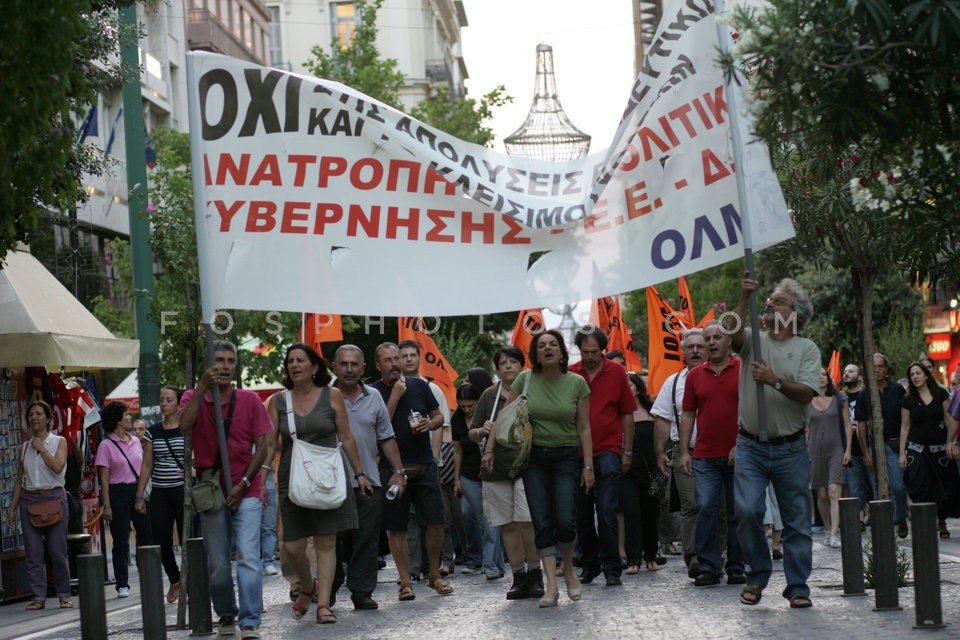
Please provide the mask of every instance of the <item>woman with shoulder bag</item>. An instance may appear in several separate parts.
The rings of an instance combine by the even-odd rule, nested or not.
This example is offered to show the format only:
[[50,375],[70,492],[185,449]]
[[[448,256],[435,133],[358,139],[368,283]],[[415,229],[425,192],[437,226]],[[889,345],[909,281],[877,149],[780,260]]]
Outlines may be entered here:
[[[173,547],[173,531],[175,526],[181,545],[183,538],[184,489],[184,437],[179,425],[179,403],[182,392],[176,387],[168,386],[161,389],[159,402],[162,421],[150,426],[142,439],[143,453],[142,473],[138,484],[137,497],[144,497],[146,482],[151,481],[149,518],[154,542],[160,546],[162,564],[170,584],[166,597],[168,604],[178,600],[180,573]],[[142,514],[147,514],[146,501],[134,502],[134,509]]]
[[[50,556],[53,572],[54,586],[59,598],[60,608],[72,608],[67,548],[68,511],[66,494],[64,487],[68,447],[66,439],[49,432],[53,414],[51,407],[43,401],[36,401],[28,405],[26,413],[28,429],[32,438],[20,446],[18,465],[19,482],[15,482],[10,508],[7,514],[7,525],[12,528],[14,524],[14,515],[19,505],[26,555],[27,576],[33,598],[26,610],[44,610],[47,594],[47,580],[44,551]],[[44,520],[55,521],[48,525],[42,524]]]
[[106,435],[98,447],[96,457],[103,508],[103,518],[109,522],[113,540],[112,559],[118,599],[130,597],[129,572],[128,568],[130,528],[131,521],[135,527],[137,546],[149,545],[151,541],[149,521],[145,513],[135,509],[135,504],[146,501],[143,497],[136,497],[143,461],[143,449],[139,439],[130,434],[131,419],[126,405],[120,402],[108,402],[101,412],[102,426]]
[[513,384],[513,391],[523,394],[528,378],[527,405],[532,432],[532,445],[528,464],[522,475],[535,531],[536,544],[547,582],[545,594],[539,601],[539,607],[555,607],[559,597],[556,572],[556,551],[560,552],[568,597],[575,602],[582,598],[581,584],[574,571],[572,559],[576,539],[575,510],[576,491],[590,491],[595,481],[592,465],[580,465],[579,446],[586,461],[594,459],[589,421],[589,387],[583,377],[567,370],[569,358],[562,334],[556,330],[548,330],[533,337],[529,355],[532,369],[521,373]]
[[501,382],[486,389],[481,396],[473,416],[472,427],[468,433],[470,439],[483,447],[481,470],[483,510],[490,526],[499,526],[504,547],[513,577],[513,582],[506,595],[507,600],[542,597],[544,593],[543,577],[538,558],[533,527],[522,478],[512,478],[493,474],[493,464],[497,451],[495,439],[490,437],[495,427],[493,420],[503,407],[516,399],[512,384],[523,369],[525,358],[522,351],[512,345],[497,350],[492,359]]
[[[307,613],[313,596],[317,594],[316,622],[322,624],[335,623],[337,618],[330,608],[331,592],[336,566],[335,546],[338,533],[359,527],[354,491],[347,490],[345,499],[337,508],[319,509],[304,507],[294,503],[290,497],[294,441],[291,432],[302,442],[325,447],[336,447],[339,442],[356,474],[361,494],[368,496],[372,494],[371,486],[363,469],[356,443],[349,426],[344,399],[339,390],[328,386],[331,379],[326,363],[313,348],[298,342],[287,349],[284,360],[285,376],[281,384],[290,391],[276,393],[269,399],[267,409],[274,426],[273,438],[280,438],[280,460],[277,472],[278,503],[282,522],[284,551],[295,568],[302,588],[292,607],[294,618],[299,620]],[[313,538],[317,559],[317,578],[313,580],[310,563],[306,555],[308,538]]]

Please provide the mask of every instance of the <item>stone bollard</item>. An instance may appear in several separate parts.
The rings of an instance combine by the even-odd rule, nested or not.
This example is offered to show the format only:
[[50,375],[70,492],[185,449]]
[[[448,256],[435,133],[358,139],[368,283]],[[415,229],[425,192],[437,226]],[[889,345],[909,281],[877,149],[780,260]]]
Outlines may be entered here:
[[940,629],[944,627],[942,613],[939,563],[938,518],[936,503],[914,503],[911,508],[913,565],[914,569],[915,614],[915,629]]
[[189,575],[188,576],[188,601],[191,635],[212,635],[213,632],[210,595],[206,556],[202,538],[188,538],[186,542]]
[[871,526],[873,557],[873,572],[875,596],[875,604],[874,611],[883,611],[900,610],[897,577],[897,554],[893,518],[893,505],[891,500],[880,500],[870,502]]
[[101,640],[107,637],[106,609],[104,587],[103,559],[101,554],[82,554],[77,557],[77,562],[81,636],[82,640]]
[[137,547],[137,556],[140,584],[140,595],[143,626],[143,636],[145,640],[166,640],[166,625],[165,602],[163,591],[163,579],[160,547],[155,545]]
[[866,596],[865,590],[863,552],[860,528],[859,509],[860,499],[855,498],[841,498],[839,504],[841,539],[841,550],[844,596]]

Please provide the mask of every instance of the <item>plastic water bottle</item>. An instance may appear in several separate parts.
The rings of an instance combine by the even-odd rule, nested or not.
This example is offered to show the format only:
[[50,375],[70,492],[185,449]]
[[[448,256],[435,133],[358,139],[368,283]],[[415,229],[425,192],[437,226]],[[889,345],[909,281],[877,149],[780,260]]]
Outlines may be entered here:
[[392,501],[396,499],[399,493],[399,486],[396,484],[391,484],[388,489],[385,495],[387,500]]

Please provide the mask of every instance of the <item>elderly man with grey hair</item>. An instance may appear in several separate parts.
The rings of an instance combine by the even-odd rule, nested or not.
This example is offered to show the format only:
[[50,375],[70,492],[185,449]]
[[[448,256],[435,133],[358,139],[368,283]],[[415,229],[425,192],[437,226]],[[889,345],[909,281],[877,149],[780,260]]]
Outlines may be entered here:
[[[739,389],[739,434],[736,447],[735,470],[735,509],[738,522],[738,535],[749,569],[740,600],[745,605],[757,605],[771,576],[772,559],[763,526],[767,485],[772,484],[778,501],[783,522],[784,571],[786,582],[782,595],[789,600],[791,609],[811,607],[810,590],[807,581],[812,569],[811,507],[809,485],[809,459],[805,437],[808,421],[808,404],[818,392],[821,363],[820,351],[812,341],[796,335],[812,317],[813,308],[803,288],[794,279],[784,278],[765,301],[762,318],[764,328],[759,337],[760,352],[755,354],[751,329],[745,328],[744,313],[750,292],[759,289],[759,283],[748,275],[742,281],[741,296],[735,313],[735,326],[730,326],[733,346],[742,359]],[[758,416],[758,393],[764,393],[765,417]]]

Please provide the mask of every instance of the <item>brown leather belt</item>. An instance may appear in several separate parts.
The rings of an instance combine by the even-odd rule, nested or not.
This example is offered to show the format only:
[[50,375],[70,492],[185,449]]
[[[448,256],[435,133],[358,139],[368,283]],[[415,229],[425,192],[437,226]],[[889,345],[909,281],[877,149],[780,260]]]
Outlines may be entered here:
[[804,436],[807,430],[803,429],[788,435],[779,437],[772,437],[768,438],[766,443],[762,442],[759,436],[753,434],[740,427],[738,430],[740,435],[761,444],[778,445],[792,442]]
[[63,487],[53,487],[55,488],[43,489],[28,489],[24,488],[22,492],[34,494],[48,493],[59,492],[63,491]]

